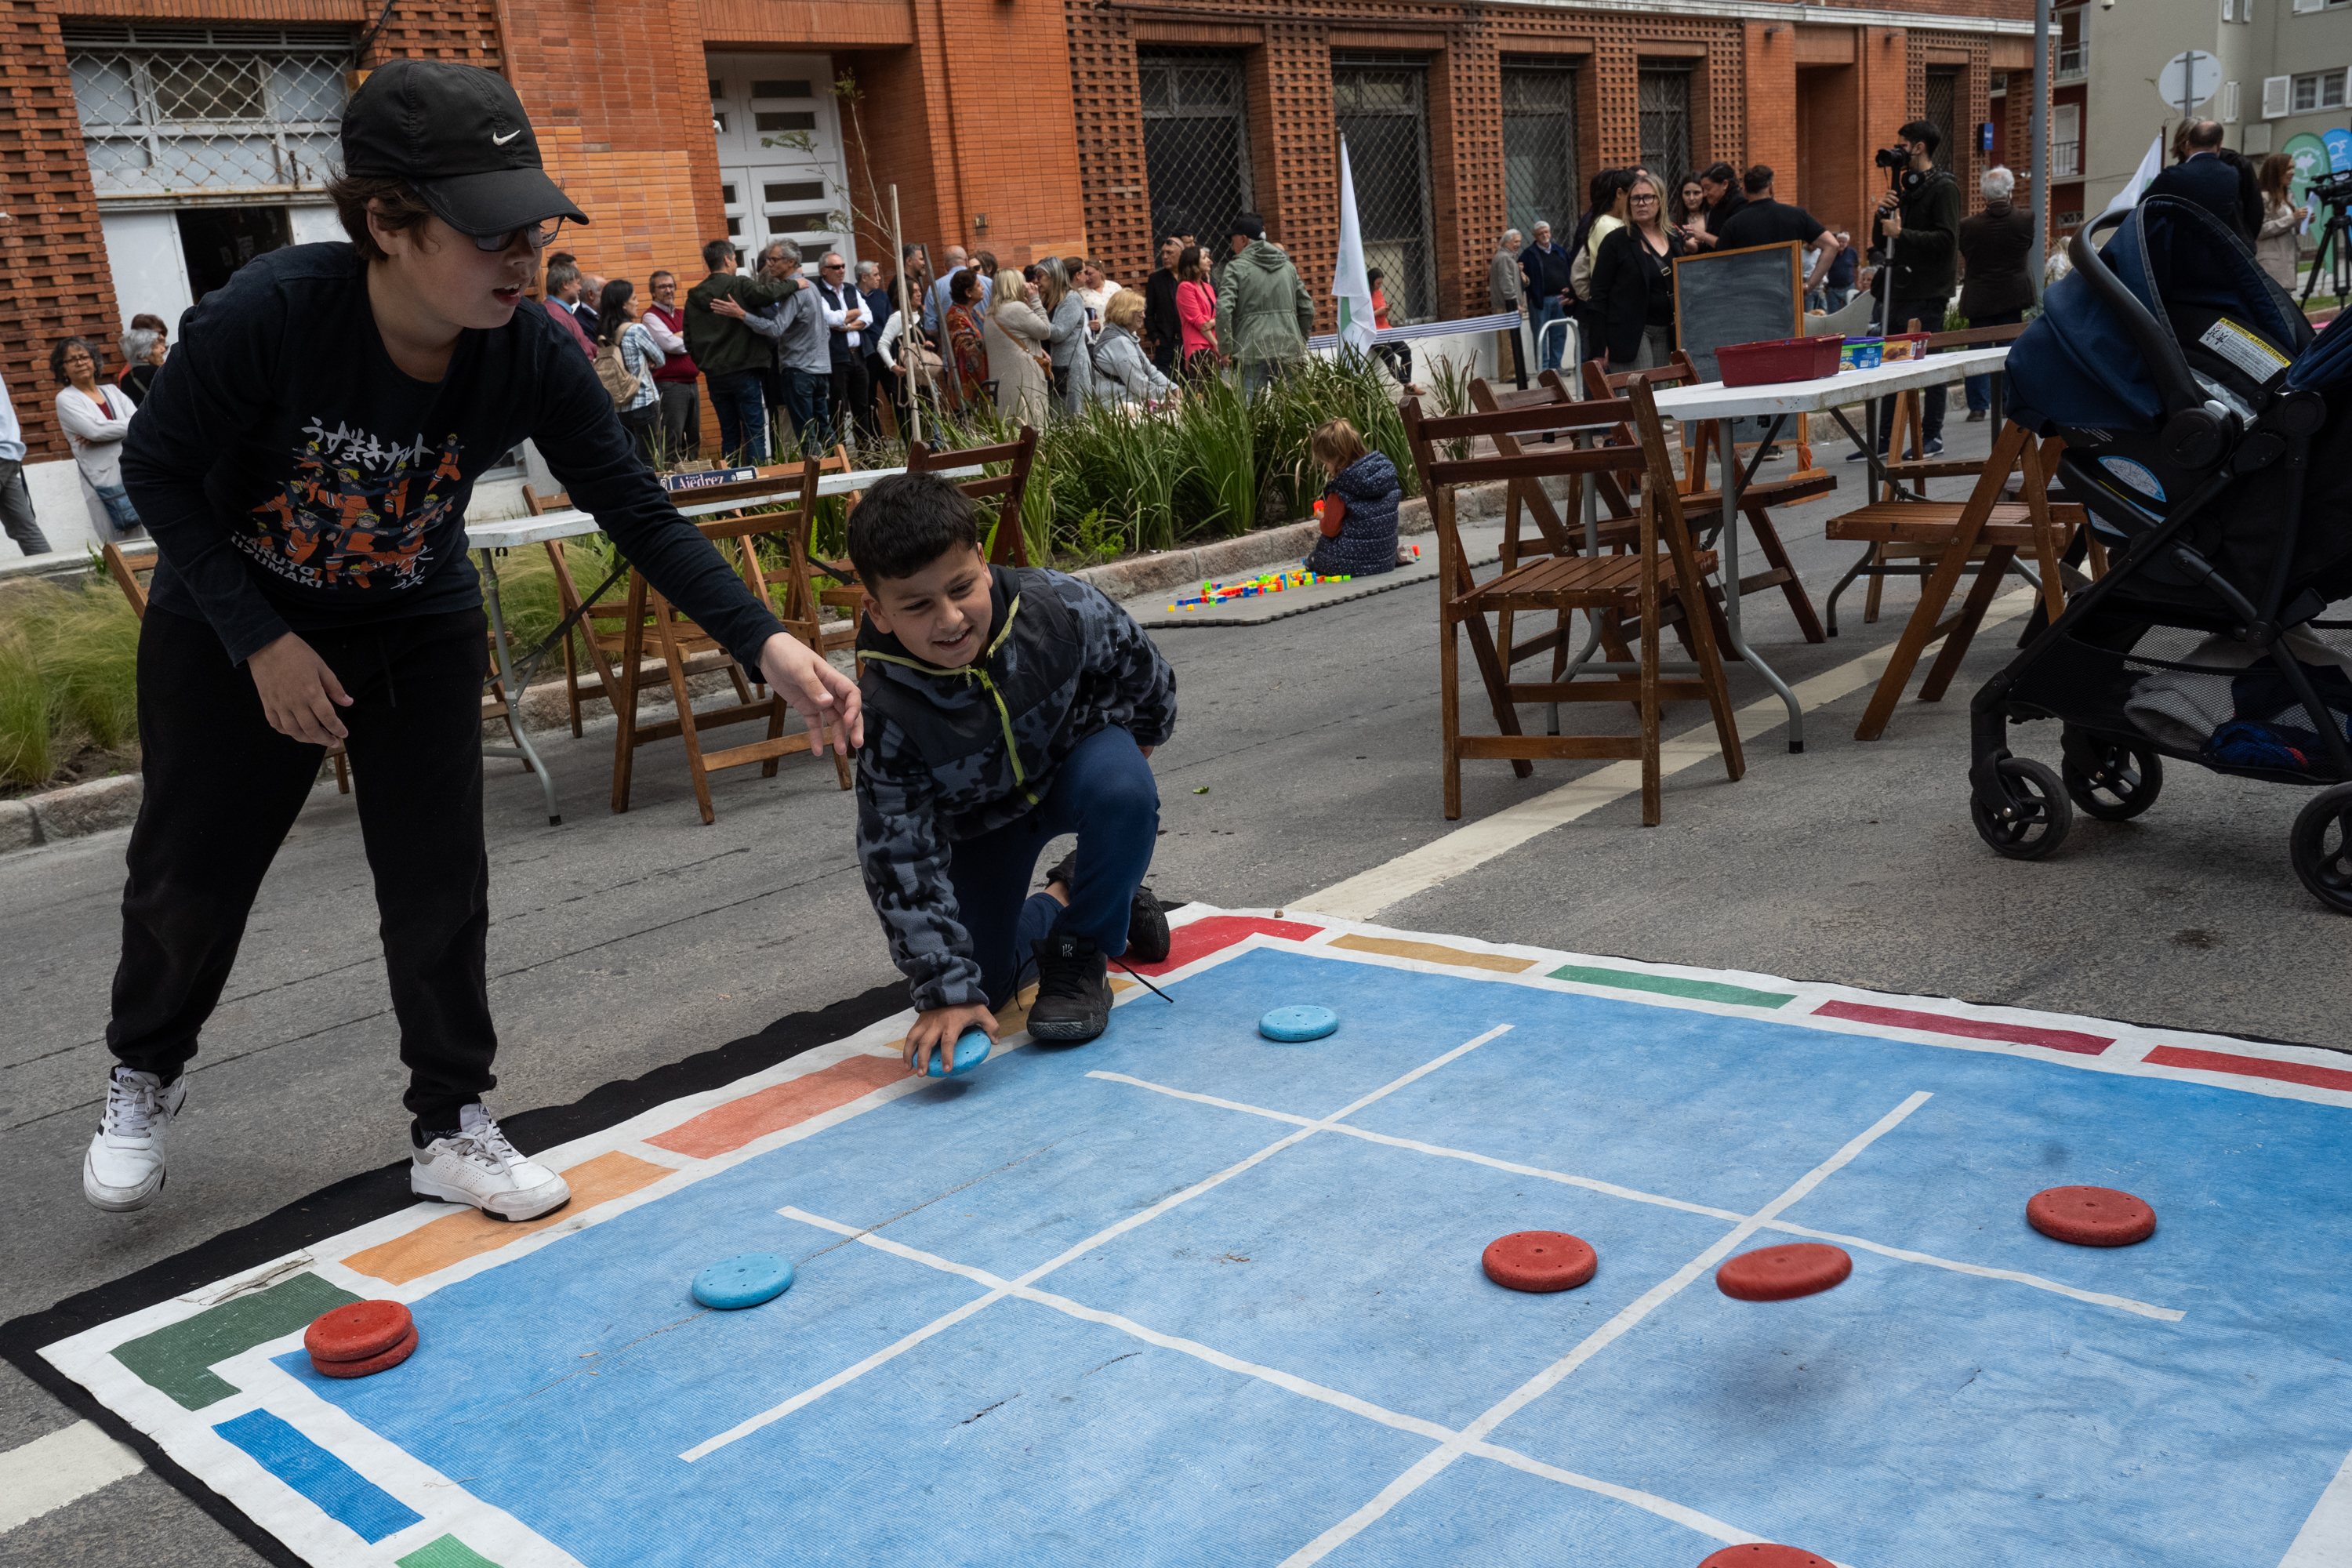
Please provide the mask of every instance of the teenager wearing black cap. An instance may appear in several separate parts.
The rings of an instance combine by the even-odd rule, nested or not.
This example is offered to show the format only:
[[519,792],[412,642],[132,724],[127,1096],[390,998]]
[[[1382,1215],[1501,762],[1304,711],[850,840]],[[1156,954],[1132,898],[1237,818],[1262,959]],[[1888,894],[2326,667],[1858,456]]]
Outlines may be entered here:
[[413,1190],[517,1221],[550,1212],[570,1197],[562,1178],[516,1152],[482,1105],[497,1046],[485,992],[486,886],[478,698],[488,662],[478,577],[465,549],[464,513],[477,478],[528,437],[568,491],[656,586],[804,712],[824,716],[845,752],[862,740],[856,688],[782,628],[669,501],[640,461],[593,368],[542,311],[517,308],[561,222],[588,220],[547,176],[519,98],[495,71],[456,63],[404,59],[375,71],[349,101],[342,128],[344,174],[330,189],[352,243],[285,247],[250,261],[184,318],[182,340],[125,443],[125,482],[161,553],[140,642],[138,684],[145,795],[128,852],[123,945],[107,1038],[117,1061],[83,1174],[89,1201],[116,1213],[143,1207],[164,1184],[164,1131],[186,1094],[183,1070],[229,975],[257,886],[310,789],[325,743],[342,739],[352,757],[412,1117]]

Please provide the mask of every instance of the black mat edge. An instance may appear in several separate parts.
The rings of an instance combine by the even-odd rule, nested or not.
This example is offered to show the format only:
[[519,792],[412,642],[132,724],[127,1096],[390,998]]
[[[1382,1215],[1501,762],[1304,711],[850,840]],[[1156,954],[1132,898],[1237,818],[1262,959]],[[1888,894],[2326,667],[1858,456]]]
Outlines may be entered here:
[[[275,1568],[308,1568],[308,1563],[229,1500],[176,1463],[157,1443],[39,1354],[41,1348],[165,1300],[236,1275],[408,1207],[415,1202],[404,1177],[410,1163],[404,1159],[345,1179],[133,1272],[0,1325],[0,1355],[73,1412],[131,1447],[152,1470]],[[636,1079],[605,1083],[568,1105],[536,1108],[499,1118],[502,1127],[519,1146],[541,1150],[607,1130],[663,1103],[720,1088],[878,1023],[909,1005],[905,983],[894,980],[847,1000],[782,1018],[758,1033],[655,1068]]]

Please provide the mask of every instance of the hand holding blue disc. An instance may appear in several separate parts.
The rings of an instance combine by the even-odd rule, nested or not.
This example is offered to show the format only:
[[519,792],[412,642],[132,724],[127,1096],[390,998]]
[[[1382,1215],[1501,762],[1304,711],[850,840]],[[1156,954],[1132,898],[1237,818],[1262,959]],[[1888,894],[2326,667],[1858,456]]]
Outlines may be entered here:
[[975,1026],[966,1030],[953,1045],[954,1066],[947,1065],[947,1051],[934,1051],[928,1068],[928,1075],[934,1078],[960,1075],[986,1061],[992,1043],[986,1032]]

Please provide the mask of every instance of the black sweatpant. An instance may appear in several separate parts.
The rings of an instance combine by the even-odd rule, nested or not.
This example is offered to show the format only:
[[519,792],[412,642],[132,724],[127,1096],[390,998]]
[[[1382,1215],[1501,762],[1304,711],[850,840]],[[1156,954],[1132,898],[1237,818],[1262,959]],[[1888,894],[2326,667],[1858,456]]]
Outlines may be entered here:
[[[479,694],[488,666],[484,613],[475,608],[302,636],[330,666],[354,703],[342,710],[362,838],[373,878],[390,990],[411,1081],[404,1103],[428,1131],[456,1127],[458,1109],[493,1087],[496,1040],[486,997],[487,859],[483,836]],[[314,784],[324,752],[269,728],[254,681],[205,622],[151,607],[142,626],[137,663],[144,796],[128,851],[122,954],[113,988],[108,1043],[121,1064],[171,1082],[197,1050],[198,1036],[228,980],[259,884]]]

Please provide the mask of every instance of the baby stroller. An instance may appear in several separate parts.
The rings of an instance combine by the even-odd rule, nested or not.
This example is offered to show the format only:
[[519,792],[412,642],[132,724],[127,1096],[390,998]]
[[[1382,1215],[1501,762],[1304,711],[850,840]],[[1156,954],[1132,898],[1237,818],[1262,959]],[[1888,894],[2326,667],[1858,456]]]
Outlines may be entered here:
[[[2092,223],[2070,242],[2074,273],[2049,289],[2042,314],[2015,343],[2006,367],[2012,416],[2029,429],[2065,440],[2057,475],[2110,554],[2110,568],[1975,697],[1972,705],[1971,816],[1995,852],[2020,860],[2048,856],[2070,832],[2074,806],[2110,822],[2137,816],[2157,802],[2168,756],[2241,777],[2321,787],[2290,833],[2290,859],[2305,885],[2331,909],[2352,915],[2352,620],[2325,618],[2331,602],[2352,595],[2352,330],[2340,319],[2315,338],[2299,310],[2217,217],[2190,202],[2157,196]],[[2063,773],[2007,751],[2006,726],[2050,717],[2062,721]],[[2118,231],[2101,251],[2090,240],[2109,226]]]

